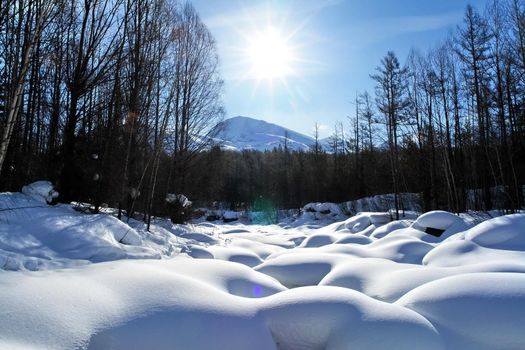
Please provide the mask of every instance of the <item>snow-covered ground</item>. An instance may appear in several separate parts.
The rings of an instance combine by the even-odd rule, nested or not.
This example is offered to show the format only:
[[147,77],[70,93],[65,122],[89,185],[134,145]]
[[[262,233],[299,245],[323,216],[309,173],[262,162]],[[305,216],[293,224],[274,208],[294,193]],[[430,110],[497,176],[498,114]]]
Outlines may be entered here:
[[413,213],[399,221],[391,222],[389,214],[367,212],[343,220],[339,214],[320,220],[307,215],[276,225],[221,224],[206,222],[193,225],[173,225],[166,219],[156,219],[149,233],[140,221],[121,222],[108,213],[93,215],[75,211],[71,205],[50,206],[45,203],[54,196],[38,188],[20,193],[0,193],[0,349],[368,349],[525,349],[525,214],[494,217],[470,214],[459,216],[445,212],[433,212],[418,216]]

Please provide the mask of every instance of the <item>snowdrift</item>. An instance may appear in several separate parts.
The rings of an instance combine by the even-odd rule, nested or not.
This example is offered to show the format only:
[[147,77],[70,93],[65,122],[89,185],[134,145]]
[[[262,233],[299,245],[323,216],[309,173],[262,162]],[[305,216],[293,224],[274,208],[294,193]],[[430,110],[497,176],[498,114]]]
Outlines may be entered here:
[[[525,302],[525,214],[518,214],[492,218],[479,223],[481,216],[473,213],[459,216],[441,211],[409,216],[394,222],[388,212],[364,212],[339,222],[303,216],[293,224],[271,225],[221,224],[205,222],[194,225],[173,225],[169,220],[155,219],[148,233],[143,223],[131,219],[120,221],[108,213],[92,215],[77,212],[69,205],[48,206],[53,194],[49,184],[43,183],[19,193],[0,193],[0,349],[349,349],[525,349],[523,306]],[[310,214],[326,210],[335,211],[331,206],[315,205]]]

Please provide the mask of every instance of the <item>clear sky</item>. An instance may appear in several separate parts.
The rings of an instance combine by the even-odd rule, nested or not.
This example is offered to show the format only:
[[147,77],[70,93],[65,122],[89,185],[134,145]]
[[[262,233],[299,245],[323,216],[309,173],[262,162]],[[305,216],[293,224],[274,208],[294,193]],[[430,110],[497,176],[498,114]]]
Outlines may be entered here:
[[[193,0],[194,5],[217,41],[225,87],[224,100],[227,118],[239,115],[262,119],[311,135],[314,123],[321,124],[321,137],[329,136],[337,120],[347,122],[346,116],[352,115],[355,107],[351,104],[357,92],[367,90],[372,93],[374,85],[369,77],[387,51],[393,50],[403,63],[411,48],[425,50],[438,45],[461,23],[464,9],[470,3],[482,12],[488,0],[260,0]],[[267,57],[266,51],[274,51]]]

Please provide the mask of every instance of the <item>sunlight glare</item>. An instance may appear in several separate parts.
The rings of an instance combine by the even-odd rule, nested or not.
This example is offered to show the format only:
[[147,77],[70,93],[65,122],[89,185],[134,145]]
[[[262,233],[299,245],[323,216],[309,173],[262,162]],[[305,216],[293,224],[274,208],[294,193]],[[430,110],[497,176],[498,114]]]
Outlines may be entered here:
[[248,51],[250,60],[252,64],[253,73],[257,79],[270,79],[283,78],[291,74],[292,70],[290,66],[293,60],[292,51],[287,41],[286,37],[273,28],[268,28],[266,31],[257,33],[250,41],[250,46]]

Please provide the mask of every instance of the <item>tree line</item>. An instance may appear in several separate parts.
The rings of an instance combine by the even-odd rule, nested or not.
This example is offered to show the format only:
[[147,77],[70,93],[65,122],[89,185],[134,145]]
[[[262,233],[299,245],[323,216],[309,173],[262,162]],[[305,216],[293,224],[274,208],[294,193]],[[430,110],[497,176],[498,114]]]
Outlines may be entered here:
[[[207,138],[224,113],[220,99],[223,84],[218,71],[219,61],[215,41],[191,4],[168,0],[3,0],[0,4],[0,165],[2,190],[13,190],[30,181],[43,178],[51,180],[58,187],[61,201],[90,201],[97,208],[104,201],[130,213],[139,208],[150,215],[155,197],[162,192],[177,192],[183,190],[188,167],[206,143],[199,141]],[[159,181],[159,168],[167,168],[167,175]]]
[[[405,182],[413,182],[410,187],[422,193],[426,210],[443,208],[459,212],[465,210],[469,201],[472,209],[490,210],[496,207],[515,210],[523,206],[523,189],[525,165],[524,137],[525,133],[524,85],[525,81],[525,3],[521,0],[493,1],[489,2],[484,12],[480,13],[471,6],[467,6],[463,20],[452,37],[441,45],[427,52],[412,51],[403,67],[393,52],[388,52],[371,77],[376,83],[376,106],[385,128],[392,187],[395,194],[406,186]],[[361,119],[355,117],[356,135],[369,127],[364,112]],[[363,144],[356,148],[356,154],[367,145]],[[408,167],[403,166],[403,162],[410,162]],[[359,143],[357,135],[354,142]]]
[[16,190],[29,181],[46,177],[57,185],[62,201],[87,201],[97,206],[104,202],[130,214],[137,210],[147,219],[166,210],[166,193],[183,193],[200,206],[222,201],[233,208],[246,207],[263,198],[282,208],[295,208],[313,201],[339,202],[381,193],[396,193],[396,210],[404,205],[397,195],[403,192],[421,192],[424,210],[443,209],[459,212],[469,209],[488,210],[494,208],[517,209],[523,206],[523,187],[525,175],[525,0],[491,1],[482,13],[468,5],[463,20],[448,40],[425,53],[414,49],[402,64],[394,52],[388,52],[371,75],[376,91],[357,93],[354,110],[348,121],[338,123],[324,148],[315,127],[314,143],[308,152],[291,151],[286,143],[271,152],[229,152],[209,143],[224,112],[220,99],[222,86],[215,41],[191,5],[170,0],[93,0],[71,1],[35,0],[5,0],[0,3],[0,162],[1,190]]

